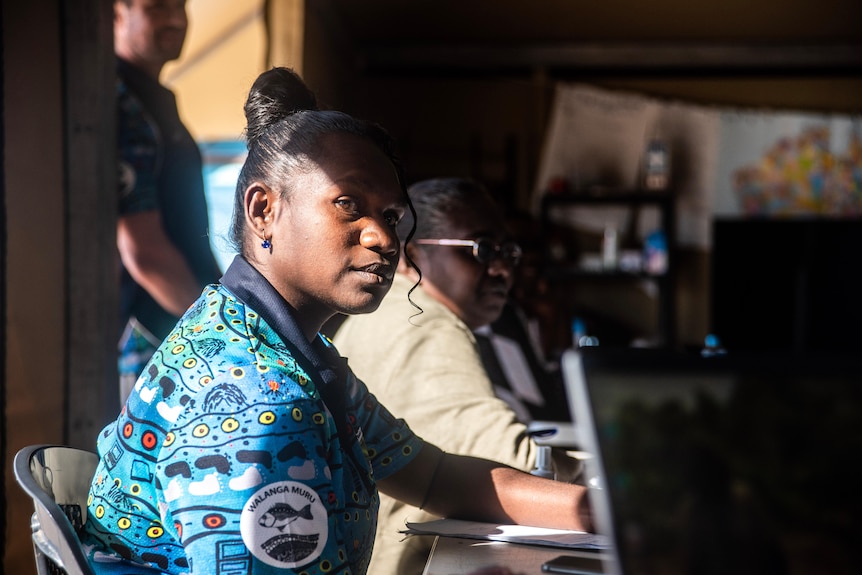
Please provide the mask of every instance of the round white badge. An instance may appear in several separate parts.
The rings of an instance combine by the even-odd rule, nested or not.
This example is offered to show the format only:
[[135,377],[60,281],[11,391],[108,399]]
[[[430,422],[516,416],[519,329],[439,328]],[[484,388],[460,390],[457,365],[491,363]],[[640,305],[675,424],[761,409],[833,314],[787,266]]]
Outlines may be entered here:
[[245,544],[255,557],[272,566],[289,569],[309,564],[320,556],[326,544],[328,536],[328,519],[326,510],[318,494],[303,483],[291,481],[284,481],[266,485],[254,493],[245,504],[240,520],[241,535]]

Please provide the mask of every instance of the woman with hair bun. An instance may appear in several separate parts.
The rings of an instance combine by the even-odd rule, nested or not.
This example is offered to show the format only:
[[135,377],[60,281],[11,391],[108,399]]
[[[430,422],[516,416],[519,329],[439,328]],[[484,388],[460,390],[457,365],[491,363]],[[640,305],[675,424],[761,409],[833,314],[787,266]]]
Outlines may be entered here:
[[352,314],[374,312],[391,286],[401,248],[395,226],[412,210],[392,141],[384,129],[339,112],[317,110],[314,98],[297,105],[294,88],[305,86],[291,71],[278,67],[259,76],[246,102],[248,155],[238,179],[231,235],[239,253],[218,284],[208,286],[163,342],[142,373],[117,421],[107,426],[98,437],[99,464],[91,485],[84,539],[94,572],[115,574],[190,573],[366,573],[373,544],[380,491],[444,516],[588,530],[592,526],[584,488],[539,478],[491,461],[447,454],[413,434],[405,421],[394,418],[354,375],[319,329],[335,313]]

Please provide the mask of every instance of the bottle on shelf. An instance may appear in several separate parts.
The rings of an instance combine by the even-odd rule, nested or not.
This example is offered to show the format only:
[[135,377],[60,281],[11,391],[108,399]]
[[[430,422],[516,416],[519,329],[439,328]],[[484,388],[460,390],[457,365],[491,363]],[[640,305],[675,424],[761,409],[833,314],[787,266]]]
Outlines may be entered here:
[[722,345],[719,338],[714,334],[709,333],[704,337],[704,346],[700,353],[704,357],[714,357],[724,355],[728,352],[726,350]]
[[668,188],[670,173],[670,157],[667,144],[662,140],[658,138],[652,138],[647,144],[644,159],[644,177],[643,185],[645,189],[652,191],[662,191]]
[[586,331],[586,325],[582,318],[578,317],[575,317],[572,322],[572,346],[575,348],[590,347],[599,346],[599,339],[594,336],[588,335]]
[[618,265],[618,241],[617,232],[615,228],[611,226],[606,226],[604,230],[602,242],[602,266],[605,271],[609,271],[616,270]]
[[584,321],[579,317],[575,317],[572,321],[572,346],[576,348],[580,347],[579,343],[581,339],[586,336],[586,327]]
[[645,238],[643,252],[643,268],[646,273],[653,275],[661,275],[667,272],[668,264],[668,250],[667,241],[664,234],[660,229],[652,232]]

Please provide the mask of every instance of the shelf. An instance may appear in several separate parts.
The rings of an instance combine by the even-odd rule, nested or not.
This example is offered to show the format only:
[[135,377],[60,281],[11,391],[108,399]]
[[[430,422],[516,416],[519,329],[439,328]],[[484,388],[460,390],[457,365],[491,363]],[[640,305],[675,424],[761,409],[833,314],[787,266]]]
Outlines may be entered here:
[[543,211],[553,205],[600,204],[655,205],[672,205],[674,197],[669,193],[644,190],[628,190],[608,188],[593,188],[582,191],[555,193],[546,193],[542,199]]
[[659,281],[665,280],[669,275],[667,272],[662,274],[653,274],[645,272],[630,272],[619,270],[595,271],[581,268],[576,264],[569,264],[562,263],[548,265],[544,270],[544,276],[549,279],[585,278],[589,278],[613,280],[626,280],[637,279]]
[[[577,289],[580,282],[609,282],[611,286],[616,282],[651,281],[657,286],[658,301],[657,336],[668,347],[675,345],[675,313],[674,264],[673,251],[675,244],[675,199],[673,193],[666,191],[596,187],[583,190],[573,190],[557,192],[548,192],[543,196],[541,204],[541,220],[546,243],[545,250],[546,257],[542,272],[545,278],[558,284],[567,285],[566,289]],[[575,207],[593,208],[617,205],[637,210],[644,207],[660,210],[661,224],[667,243],[667,267],[665,273],[655,274],[617,270],[585,269],[576,263],[579,258],[569,250],[568,257],[561,261],[550,257],[550,234],[552,229],[561,225],[550,216],[555,209]]]

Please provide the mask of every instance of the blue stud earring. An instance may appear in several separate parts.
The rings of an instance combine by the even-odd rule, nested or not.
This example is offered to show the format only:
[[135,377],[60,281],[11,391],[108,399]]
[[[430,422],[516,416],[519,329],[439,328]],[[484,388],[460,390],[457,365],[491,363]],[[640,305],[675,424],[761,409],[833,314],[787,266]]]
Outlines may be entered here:
[[271,249],[272,245],[269,239],[268,240],[264,234],[263,240],[261,243],[261,247],[265,249]]

